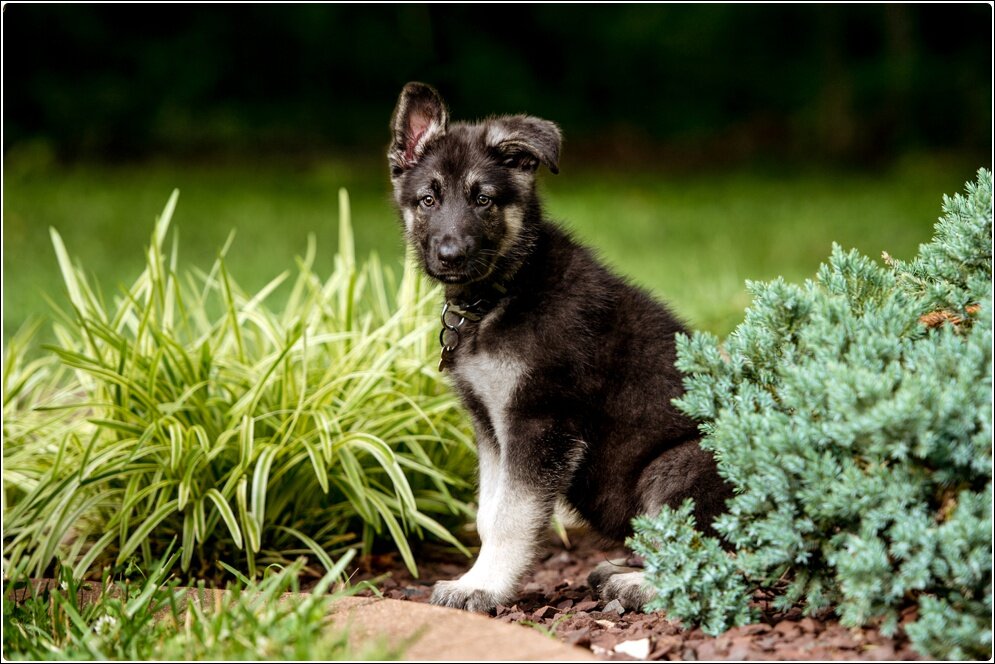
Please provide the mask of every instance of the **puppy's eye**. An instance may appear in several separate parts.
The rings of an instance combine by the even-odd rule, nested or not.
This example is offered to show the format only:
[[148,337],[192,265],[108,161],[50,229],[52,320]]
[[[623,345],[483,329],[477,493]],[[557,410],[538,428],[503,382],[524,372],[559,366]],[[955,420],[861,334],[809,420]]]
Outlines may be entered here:
[[435,201],[434,197],[430,195],[427,195],[420,199],[420,202],[423,207],[429,208],[435,206]]
[[491,204],[492,200],[491,197],[481,194],[476,197],[476,204],[481,207],[485,207]]

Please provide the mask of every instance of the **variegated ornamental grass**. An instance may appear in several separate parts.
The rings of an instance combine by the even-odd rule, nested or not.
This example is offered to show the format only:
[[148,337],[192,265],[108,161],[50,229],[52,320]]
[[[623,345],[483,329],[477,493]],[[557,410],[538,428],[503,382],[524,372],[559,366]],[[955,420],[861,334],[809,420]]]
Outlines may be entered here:
[[[194,577],[220,574],[220,561],[255,577],[262,564],[285,563],[302,554],[331,570],[335,556],[356,545],[368,551],[379,542],[397,549],[409,569],[416,569],[410,540],[431,535],[461,548],[449,530],[467,519],[476,459],[468,424],[433,364],[439,292],[422,281],[409,258],[399,281],[374,255],[359,265],[354,252],[347,194],[341,191],[339,245],[333,273],[324,281],[311,269],[317,250],[312,237],[295,270],[282,273],[256,294],[243,292],[224,266],[232,236],[209,271],[180,270],[176,234],[167,250],[167,237],[178,194],[174,192],[154,228],[143,273],[110,304],[102,300],[99,288],[71,258],[56,230],[51,234],[69,301],[53,325],[56,342],[32,360],[30,328],[11,339],[5,349],[3,382],[4,420],[3,472],[4,560],[6,575],[44,575],[56,561],[73,567],[76,578],[108,563],[120,564],[135,556],[148,565],[176,538],[181,546],[180,569]],[[284,307],[270,308],[266,298],[279,287],[291,287]]]

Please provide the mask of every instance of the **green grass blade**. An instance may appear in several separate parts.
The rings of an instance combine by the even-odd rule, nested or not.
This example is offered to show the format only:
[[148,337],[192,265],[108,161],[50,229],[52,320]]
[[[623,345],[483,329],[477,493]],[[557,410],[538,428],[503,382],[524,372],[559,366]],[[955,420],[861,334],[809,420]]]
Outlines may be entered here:
[[119,552],[117,559],[117,564],[120,564],[132,554],[148,536],[154,528],[166,518],[177,511],[177,500],[174,499],[161,506],[150,516],[138,525]]
[[285,532],[300,540],[303,543],[312,551],[328,572],[332,572],[335,568],[335,565],[326,551],[311,538],[298,530],[290,527],[280,526],[276,526],[277,531]]
[[205,497],[209,499],[213,502],[226,525],[230,534],[234,541],[237,548],[241,549],[243,545],[242,534],[235,515],[230,506],[221,493],[221,492],[214,488],[210,488],[205,493]]

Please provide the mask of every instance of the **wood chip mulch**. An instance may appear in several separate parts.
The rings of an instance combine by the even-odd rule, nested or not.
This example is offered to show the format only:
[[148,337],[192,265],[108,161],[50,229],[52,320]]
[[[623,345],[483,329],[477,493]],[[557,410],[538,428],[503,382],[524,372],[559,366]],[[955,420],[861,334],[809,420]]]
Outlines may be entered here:
[[[753,600],[762,615],[759,623],[733,628],[717,637],[706,636],[700,629],[686,631],[660,613],[647,614],[623,610],[595,599],[586,582],[588,573],[602,560],[627,557],[628,553],[620,548],[601,549],[597,538],[581,531],[570,533],[571,546],[551,537],[533,571],[524,580],[516,601],[509,606],[500,606],[491,614],[496,620],[529,626],[564,642],[590,649],[597,657],[607,660],[734,660],[757,659],[786,660],[913,660],[922,659],[911,647],[902,627],[890,638],[874,627],[852,629],[843,627],[831,612],[819,617],[805,617],[797,607],[785,612],[774,611],[765,592],[757,591]],[[420,578],[413,578],[395,554],[367,556],[353,571],[352,582],[379,578],[376,585],[386,598],[428,603],[435,580],[456,578],[465,572],[472,562],[458,553],[426,546],[417,554]],[[903,612],[902,625],[915,620],[914,606]],[[371,590],[359,594],[374,595]]]

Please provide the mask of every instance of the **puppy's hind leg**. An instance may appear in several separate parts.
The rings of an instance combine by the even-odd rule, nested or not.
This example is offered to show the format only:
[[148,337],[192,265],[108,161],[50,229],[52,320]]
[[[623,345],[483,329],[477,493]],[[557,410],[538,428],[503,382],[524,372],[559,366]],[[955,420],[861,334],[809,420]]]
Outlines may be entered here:
[[587,581],[590,588],[596,593],[600,592],[600,589],[611,576],[623,573],[637,571],[637,569],[632,567],[627,566],[628,558],[617,558],[619,559],[606,560],[598,564],[595,568],[588,576]]
[[[698,439],[689,439],[669,449],[648,464],[638,482],[636,489],[640,497],[642,513],[657,514],[664,504],[676,508],[687,496],[695,499],[695,516],[697,527],[706,534],[716,535],[711,523],[716,516],[725,510],[725,500],[733,495],[730,486],[718,474],[715,461],[711,453],[701,448]],[[598,565],[588,578],[589,586],[606,602],[616,599],[628,610],[641,609],[655,597],[655,591],[646,584],[643,570],[625,566],[625,559],[614,561],[607,561]]]
[[588,584],[598,598],[608,603],[615,599],[627,610],[641,610],[655,595],[654,591],[645,585],[644,573],[640,568],[626,566],[627,559],[622,558],[601,562],[588,576]]

